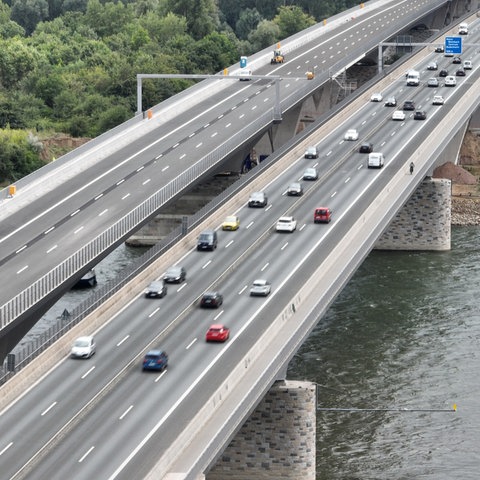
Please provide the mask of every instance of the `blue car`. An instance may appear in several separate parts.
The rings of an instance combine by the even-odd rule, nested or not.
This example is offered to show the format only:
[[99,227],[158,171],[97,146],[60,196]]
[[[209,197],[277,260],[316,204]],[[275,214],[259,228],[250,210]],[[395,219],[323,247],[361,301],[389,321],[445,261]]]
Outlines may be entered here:
[[145,356],[143,362],[143,370],[156,370],[161,371],[165,369],[168,365],[168,355],[164,352],[160,350],[150,350]]

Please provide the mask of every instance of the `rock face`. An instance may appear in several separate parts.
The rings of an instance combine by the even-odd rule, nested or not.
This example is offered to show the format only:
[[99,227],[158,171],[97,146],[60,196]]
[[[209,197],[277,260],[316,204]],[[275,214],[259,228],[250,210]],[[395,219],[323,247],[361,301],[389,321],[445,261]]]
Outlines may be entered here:
[[450,179],[454,183],[465,185],[474,185],[478,183],[477,178],[469,172],[460,166],[456,165],[451,162],[447,162],[434,170],[433,174],[433,178],[443,178]]

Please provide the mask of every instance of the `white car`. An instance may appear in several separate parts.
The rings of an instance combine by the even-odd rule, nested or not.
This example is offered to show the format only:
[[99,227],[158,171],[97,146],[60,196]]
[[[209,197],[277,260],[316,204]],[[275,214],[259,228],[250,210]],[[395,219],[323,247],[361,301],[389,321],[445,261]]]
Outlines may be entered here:
[[284,216],[279,218],[276,225],[275,230],[278,232],[294,232],[296,229],[297,223],[293,216]]
[[463,63],[463,69],[466,70],[471,70],[472,68],[472,61],[468,60],[465,60]]
[[354,141],[358,140],[359,136],[358,131],[355,129],[348,129],[345,134],[344,136],[344,140],[349,141]]
[[271,286],[269,282],[267,280],[263,279],[256,279],[253,283],[251,288],[250,291],[250,296],[267,296],[270,294],[271,290]]
[[247,81],[251,80],[252,72],[250,69],[242,69],[238,74],[240,81]]
[[435,95],[433,98],[432,103],[434,105],[442,105],[444,104],[444,100],[443,96],[439,95]]
[[307,168],[304,172],[303,176],[303,180],[311,181],[319,179],[318,178],[318,172],[316,168]]
[[456,78],[453,76],[449,76],[445,77],[445,86],[456,86]]
[[73,344],[71,350],[71,358],[90,358],[94,354],[96,350],[96,346],[95,341],[93,336],[83,336],[76,339]]
[[392,120],[397,120],[401,121],[405,120],[406,116],[404,112],[400,110],[396,110],[392,115]]
[[438,65],[437,62],[430,62],[428,66],[427,67],[428,70],[436,70],[438,69]]
[[318,158],[318,151],[317,147],[313,146],[311,146],[307,148],[304,155],[304,158],[310,159],[314,159]]
[[383,99],[383,97],[381,93],[373,93],[370,100],[373,102],[381,102]]

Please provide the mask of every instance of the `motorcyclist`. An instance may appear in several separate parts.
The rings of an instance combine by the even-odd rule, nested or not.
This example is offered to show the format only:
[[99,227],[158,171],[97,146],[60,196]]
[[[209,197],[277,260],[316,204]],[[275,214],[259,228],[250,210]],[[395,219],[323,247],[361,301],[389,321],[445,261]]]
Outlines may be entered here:
[[410,174],[413,174],[414,168],[414,164],[412,161],[410,164],[409,170],[410,168]]

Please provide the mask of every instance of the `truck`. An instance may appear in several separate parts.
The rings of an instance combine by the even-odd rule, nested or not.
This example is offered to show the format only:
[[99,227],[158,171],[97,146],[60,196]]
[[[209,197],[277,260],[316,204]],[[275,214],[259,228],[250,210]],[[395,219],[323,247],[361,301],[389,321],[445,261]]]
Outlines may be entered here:
[[461,35],[467,35],[468,33],[468,24],[466,23],[460,23],[458,29],[458,34]]
[[406,85],[409,86],[418,86],[420,82],[420,74],[418,71],[414,70],[409,70],[406,75]]

